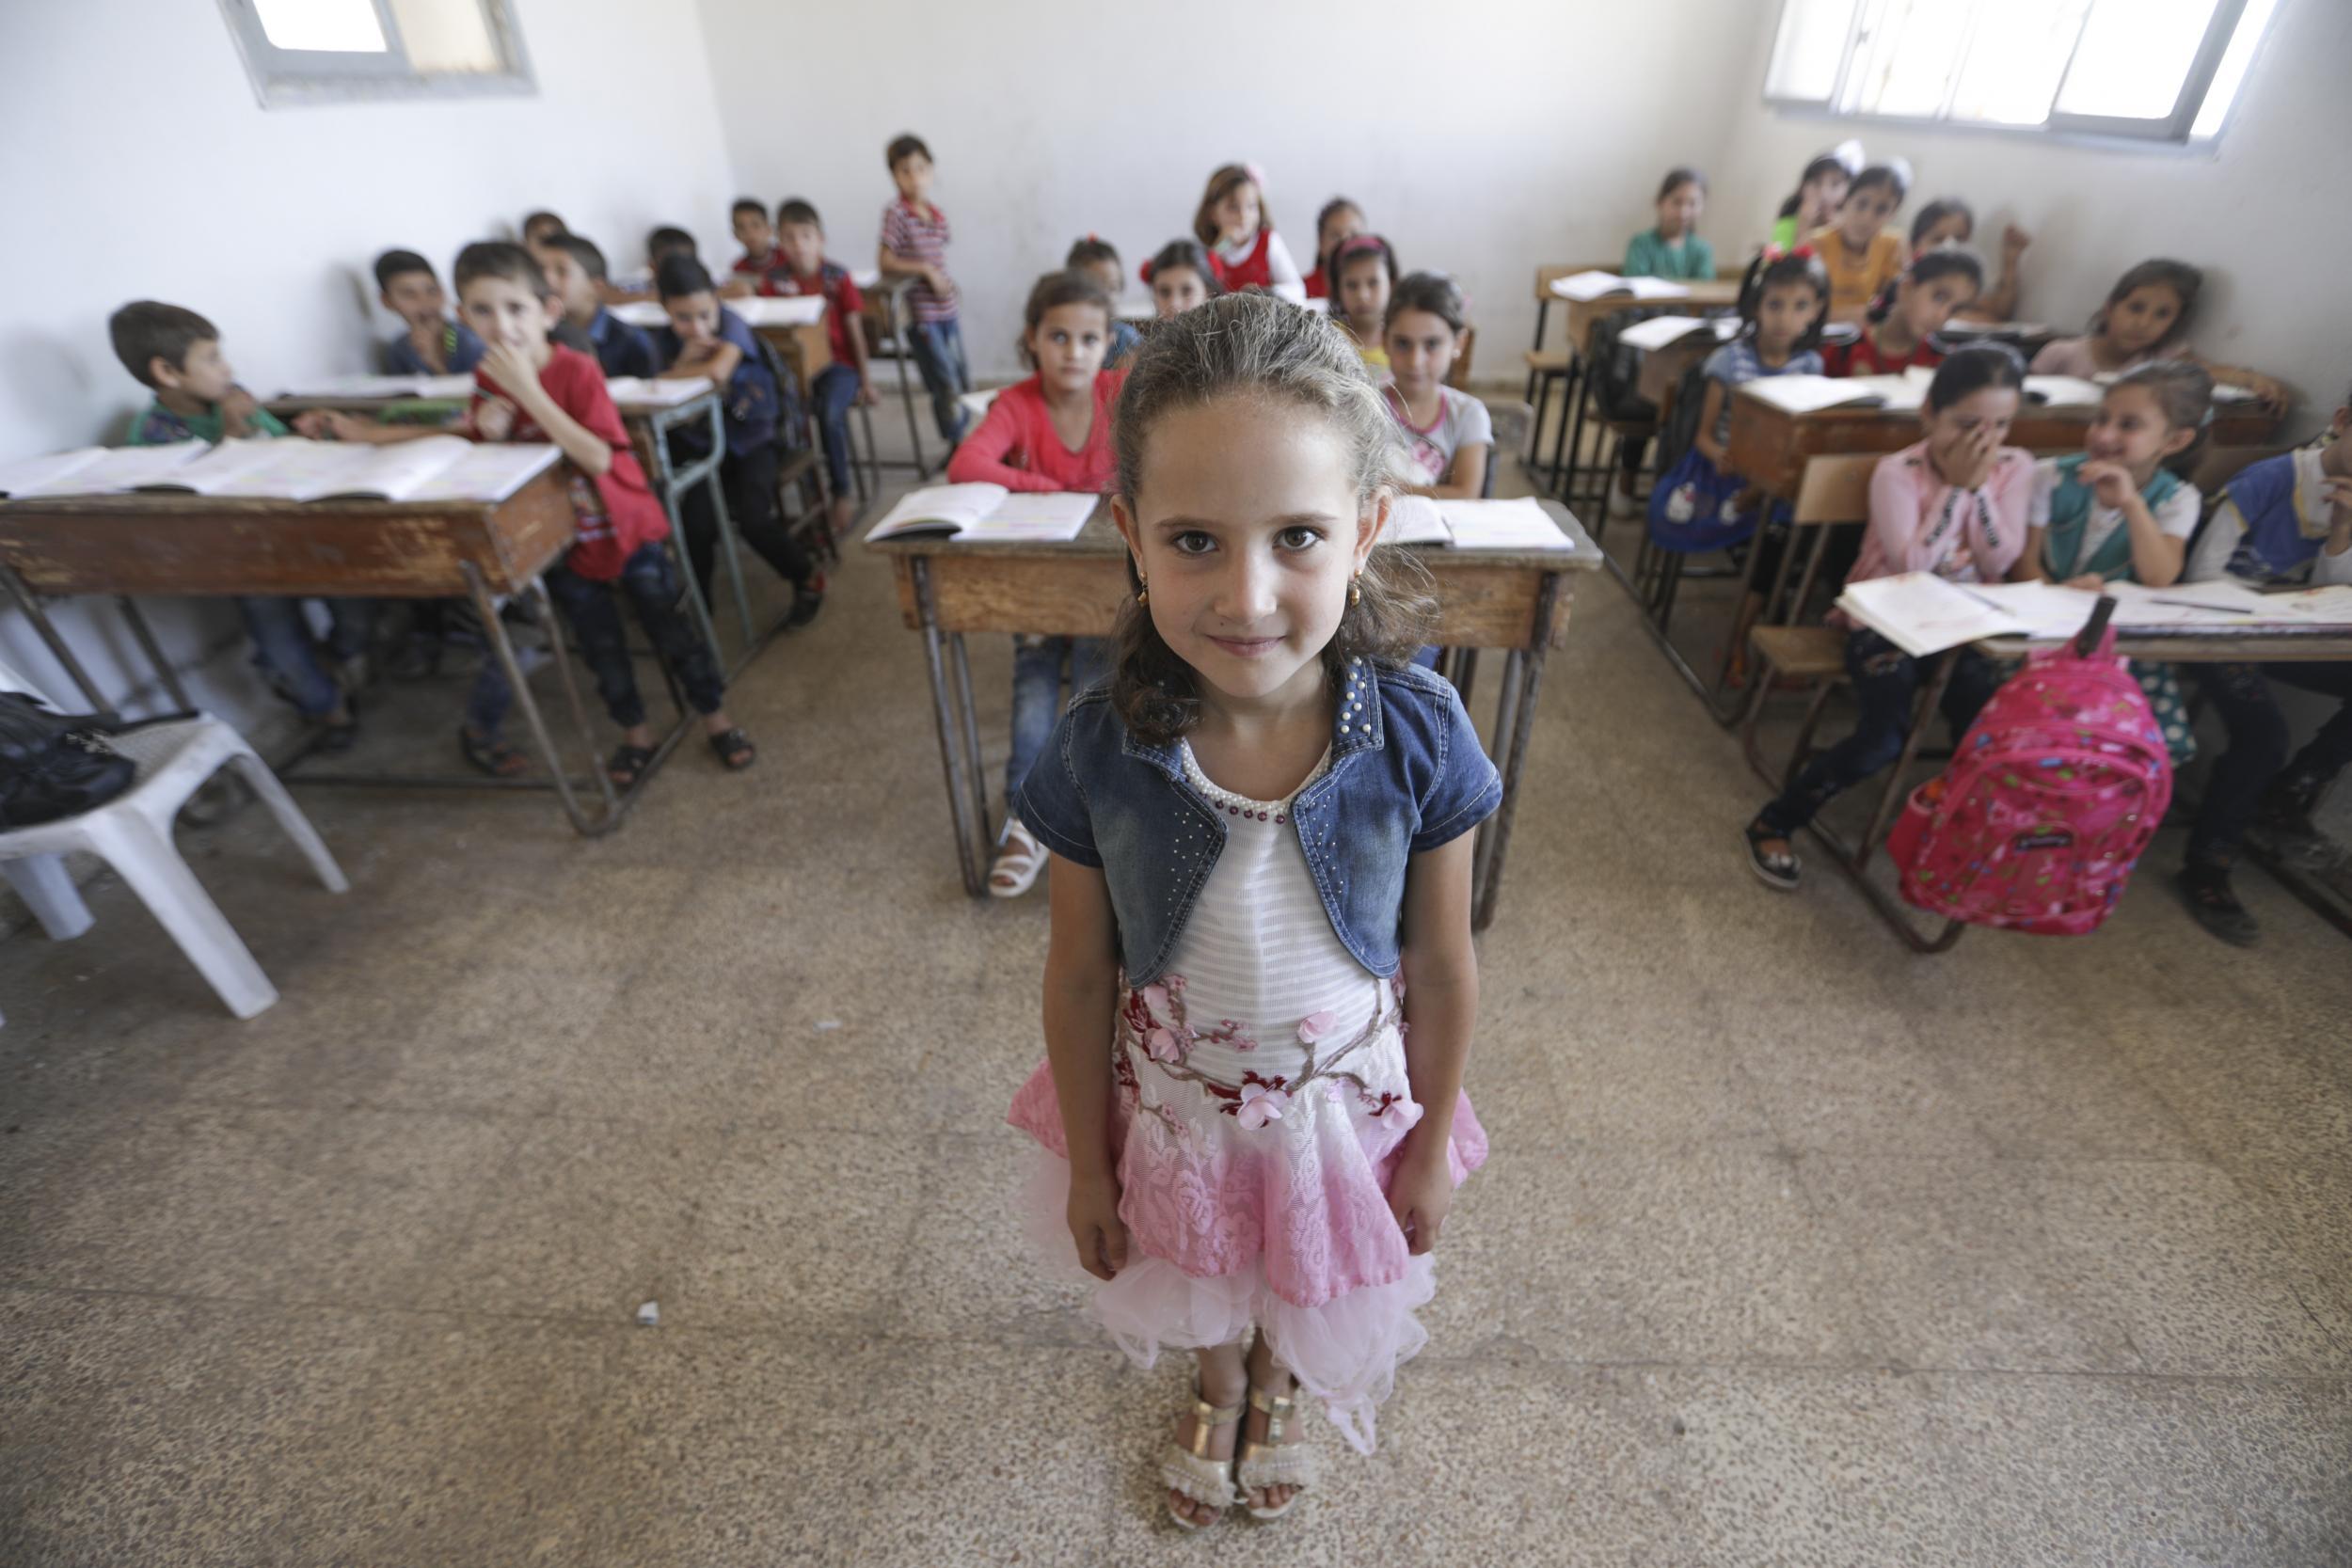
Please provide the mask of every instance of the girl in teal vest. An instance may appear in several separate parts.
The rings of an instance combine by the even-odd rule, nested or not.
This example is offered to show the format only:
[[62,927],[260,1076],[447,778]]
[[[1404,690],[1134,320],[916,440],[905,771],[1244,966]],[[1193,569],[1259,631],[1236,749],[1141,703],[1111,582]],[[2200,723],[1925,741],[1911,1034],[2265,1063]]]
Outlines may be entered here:
[[[2198,490],[2177,474],[2200,444],[2211,404],[2212,378],[2193,362],[2171,360],[2148,364],[2119,378],[2108,389],[2086,437],[2084,453],[2040,464],[2031,508],[2028,555],[2045,579],[2093,593],[2118,579],[2161,588],[2179,580],[2202,503]],[[2131,665],[2161,725],[2176,768],[2195,755],[2194,736],[2172,667],[2134,660]]]

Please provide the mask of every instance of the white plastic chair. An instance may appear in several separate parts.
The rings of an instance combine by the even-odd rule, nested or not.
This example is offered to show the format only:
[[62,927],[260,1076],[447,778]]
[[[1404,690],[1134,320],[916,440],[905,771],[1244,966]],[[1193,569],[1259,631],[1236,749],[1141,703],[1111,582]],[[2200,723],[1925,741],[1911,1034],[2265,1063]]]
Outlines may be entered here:
[[[206,714],[192,719],[145,727],[107,742],[138,768],[133,787],[101,807],[70,818],[0,832],[0,869],[54,940],[69,940],[88,930],[94,922],[60,858],[76,849],[100,856],[131,886],[237,1018],[249,1019],[272,1006],[279,995],[183,859],[173,840],[172,824],[183,804],[224,765],[233,767],[298,847],[330,892],[348,892],[348,882],[326,846],[276,776],[231,726]],[[0,688],[40,694],[1,665]]]

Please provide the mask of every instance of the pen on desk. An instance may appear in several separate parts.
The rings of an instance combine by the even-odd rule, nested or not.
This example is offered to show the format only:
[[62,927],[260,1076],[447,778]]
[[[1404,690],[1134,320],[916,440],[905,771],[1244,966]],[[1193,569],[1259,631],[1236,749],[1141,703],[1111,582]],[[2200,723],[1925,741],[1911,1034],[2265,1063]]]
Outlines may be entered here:
[[2255,608],[2153,597],[2148,602],[2166,606],[2249,615],[2260,612]]
[[2001,605],[1963,585],[1953,584],[1961,593],[1982,607],[2002,613],[2007,613]]

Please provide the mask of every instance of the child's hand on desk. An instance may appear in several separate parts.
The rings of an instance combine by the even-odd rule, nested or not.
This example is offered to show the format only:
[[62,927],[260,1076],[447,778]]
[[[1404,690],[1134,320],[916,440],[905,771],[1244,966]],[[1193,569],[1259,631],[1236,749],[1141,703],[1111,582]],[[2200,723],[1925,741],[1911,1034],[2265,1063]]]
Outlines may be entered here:
[[1433,1251],[1450,1210],[1454,1189],[1447,1157],[1446,1139],[1425,1142],[1408,1133],[1388,1194],[1393,1217],[1406,1237],[1412,1256]]
[[737,277],[725,282],[719,290],[720,297],[727,299],[739,299],[752,296],[755,292],[755,285],[747,279]]
[[2112,508],[2122,508],[2136,492],[2130,472],[2122,464],[2093,460],[2083,463],[2078,471],[2078,479],[2091,486],[2100,504]]
[[2103,593],[2106,580],[2096,574],[2081,574],[2064,580],[2059,586],[2069,589],[2096,594]]
[[353,441],[364,439],[360,420],[339,410],[317,409],[306,412],[296,417],[292,425],[297,434],[312,439]]
[[2275,418],[2284,415],[2290,401],[2286,387],[2275,378],[2257,372],[2248,372],[2244,386],[2259,399],[2267,413]]
[[503,441],[513,430],[516,415],[515,405],[502,399],[492,399],[481,403],[473,411],[471,422],[474,433],[480,439],[492,442]]

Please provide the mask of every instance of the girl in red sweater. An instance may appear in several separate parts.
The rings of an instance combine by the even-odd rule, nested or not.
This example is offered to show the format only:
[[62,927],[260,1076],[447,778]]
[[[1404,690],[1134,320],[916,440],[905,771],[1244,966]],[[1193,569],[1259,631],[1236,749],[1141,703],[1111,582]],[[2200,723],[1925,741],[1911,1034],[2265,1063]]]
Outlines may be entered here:
[[[952,483],[988,482],[1023,491],[1102,492],[1113,479],[1112,414],[1127,372],[1103,370],[1112,322],[1111,301],[1098,280],[1084,272],[1047,275],[1034,286],[1025,309],[1022,351],[1036,373],[999,393],[983,420],[954,452],[947,474]],[[1016,644],[1006,797],[1009,802],[1050,736],[1061,710],[1065,666],[1073,694],[1095,683],[1107,668],[1101,640],[1023,636]],[[989,878],[991,895],[1010,899],[1029,891],[1045,864],[1046,852],[1017,816],[1008,815]]]

